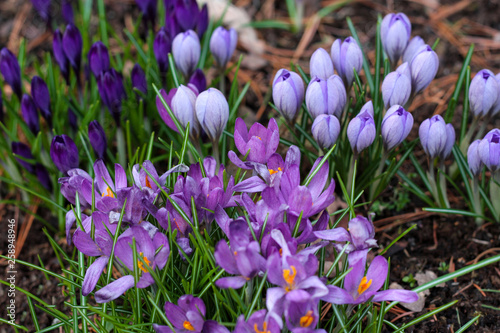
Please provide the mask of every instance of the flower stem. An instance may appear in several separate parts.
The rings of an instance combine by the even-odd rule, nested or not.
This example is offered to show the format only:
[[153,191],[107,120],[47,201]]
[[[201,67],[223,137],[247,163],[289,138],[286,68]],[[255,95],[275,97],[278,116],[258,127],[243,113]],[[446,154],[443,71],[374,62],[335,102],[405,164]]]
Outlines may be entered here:
[[374,176],[375,180],[372,184],[371,186],[370,195],[370,200],[374,200],[375,193],[377,189],[380,182],[380,178],[379,180],[378,178],[382,173],[388,154],[388,153],[385,148],[383,148],[382,157],[378,168]]
[[[481,205],[479,191],[479,181],[477,176],[475,176],[471,181],[472,185],[473,195],[473,208],[475,213],[479,215],[483,215],[482,208],[481,210]],[[475,221],[477,225],[481,225],[485,222],[482,218],[476,217]]]
[[431,190],[431,193],[437,203],[440,204],[439,194],[438,193],[436,181],[434,166],[434,159],[429,159],[429,170],[427,173],[427,175]]
[[447,194],[447,189],[445,173],[445,168],[444,163],[445,162],[441,161],[439,171],[440,169],[439,176],[439,188],[442,194],[444,205],[446,208],[450,208],[450,206]]
[[213,156],[216,161],[217,169],[219,168],[220,164],[220,159],[219,144],[218,140],[214,140],[212,143],[213,149],[212,154],[213,152]]
[[492,213],[494,217],[497,222],[500,221],[500,188],[499,184],[500,180],[500,171],[498,170],[494,172],[490,181],[490,199],[493,206],[494,210]]
[[126,152],[125,148],[126,142],[124,136],[123,130],[121,126],[120,125],[117,129],[116,135],[118,154],[118,161],[125,169],[126,167]]
[[353,176],[354,174],[355,164],[358,157],[358,153],[357,155],[355,152],[351,158],[350,169],[349,167],[347,182],[347,191],[350,195],[351,194],[353,189],[352,188],[354,181]]

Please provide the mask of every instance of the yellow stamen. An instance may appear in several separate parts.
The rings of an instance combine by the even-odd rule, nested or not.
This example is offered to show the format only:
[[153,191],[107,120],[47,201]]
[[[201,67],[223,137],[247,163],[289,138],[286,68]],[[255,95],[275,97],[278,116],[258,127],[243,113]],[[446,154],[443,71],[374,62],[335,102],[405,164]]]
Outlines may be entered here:
[[312,310],[309,310],[305,315],[301,317],[299,323],[301,327],[305,327],[306,328],[310,326],[313,322],[314,321],[313,312]]
[[281,167],[278,167],[278,170],[269,169],[270,175],[272,175],[279,172],[279,171],[283,171]]
[[104,196],[114,198],[114,195],[112,191],[109,186],[106,189],[106,191],[102,193],[102,197],[106,197]]
[[258,136],[256,136],[258,139],[262,141],[262,138]]
[[188,321],[184,321],[183,325],[184,329],[191,331],[195,331],[195,329],[192,324]]
[[[138,266],[143,272],[147,273],[148,271],[144,266],[142,261],[140,260],[138,260]],[[150,266],[150,260],[146,257],[144,256],[142,252],[139,253],[139,254],[143,259],[145,263],[149,266]]]
[[290,266],[291,270],[289,269],[284,269],[283,272],[283,277],[285,281],[286,281],[288,285],[285,289],[287,292],[293,290],[294,280],[296,276],[296,269],[294,266]]
[[256,322],[254,325],[254,329],[255,333],[270,333],[269,329],[268,331],[267,328],[267,322],[264,322],[262,326],[264,328],[261,330],[260,331]]
[[358,294],[360,295],[366,291],[370,286],[372,283],[372,279],[370,279],[367,283],[367,279],[366,276],[364,276],[361,281],[358,287]]
[[150,188],[151,190],[152,188],[151,184],[148,177],[148,176],[146,176],[145,179],[145,186]]

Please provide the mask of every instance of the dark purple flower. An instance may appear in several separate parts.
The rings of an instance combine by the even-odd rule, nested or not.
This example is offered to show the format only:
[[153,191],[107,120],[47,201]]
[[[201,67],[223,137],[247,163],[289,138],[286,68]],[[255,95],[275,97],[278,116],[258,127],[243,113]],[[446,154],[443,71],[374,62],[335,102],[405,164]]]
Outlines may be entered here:
[[2,90],[1,88],[0,91],[0,122],[3,122],[4,120],[3,102]]
[[171,51],[172,47],[172,42],[171,37],[167,31],[166,27],[161,27],[156,36],[153,43],[153,49],[154,53],[160,72],[164,73],[168,70],[169,66],[168,55]]
[[210,88],[203,92],[197,97],[195,105],[196,111],[196,117],[200,125],[201,129],[203,129],[209,138],[214,144],[218,144],[220,136],[221,136],[223,131],[226,127],[229,117],[229,106],[224,94],[215,88]]
[[411,23],[407,16],[403,13],[390,13],[384,17],[381,26],[381,38],[383,47],[392,64],[396,64],[406,48],[411,35]]
[[88,133],[89,140],[96,154],[99,159],[103,159],[107,148],[107,142],[106,135],[102,127],[97,120],[93,120],[95,121],[89,122]]
[[167,7],[167,13],[165,19],[165,28],[171,41],[172,40],[181,32],[181,28],[178,22],[174,12],[169,13]]
[[341,78],[336,75],[332,75],[327,79],[316,77],[311,80],[307,88],[305,98],[306,105],[313,118],[315,118],[322,114],[327,115],[333,115],[340,118],[347,102],[346,90]]
[[224,69],[231,58],[235,50],[238,36],[236,30],[232,28],[230,30],[226,30],[224,27],[220,26],[214,30],[210,40],[210,50],[216,61],[218,66]]
[[51,1],[52,0],[31,0],[33,6],[40,16],[44,21],[48,22],[50,21]]
[[344,82],[345,85],[348,89],[352,84],[355,78],[354,73],[354,69],[359,74],[362,68],[363,54],[359,46],[354,38],[349,37],[342,41],[338,39],[332,44],[331,51],[331,55],[335,69]]
[[141,10],[143,14],[143,21],[146,21],[153,28],[154,28],[156,19],[157,9],[157,0],[137,0],[135,1]]
[[381,129],[382,136],[385,148],[388,151],[393,148],[400,144],[407,137],[411,130],[413,125],[413,116],[409,113],[402,107],[399,105],[393,105],[387,112],[383,119]]
[[174,327],[176,331],[172,331],[168,326],[164,326],[153,324],[153,327],[156,333],[187,333],[191,332],[196,333],[229,333],[229,330],[216,322],[211,320],[205,320],[206,312],[206,308],[204,302],[199,298],[189,295],[184,295],[179,298],[177,303],[178,305],[168,302],[165,303],[165,312],[168,320]]
[[109,111],[113,116],[118,126],[120,122],[120,118],[122,107],[122,102],[126,97],[126,92],[123,85],[123,81],[121,75],[113,68],[112,68],[104,72],[103,72],[98,76],[97,81],[99,93],[103,102],[107,107]]
[[199,38],[201,39],[208,27],[209,18],[208,11],[208,7],[206,3],[202,6],[202,7],[198,15],[196,28]]
[[322,48],[318,48],[312,55],[310,59],[310,74],[311,78],[319,78],[323,80],[328,80],[334,73],[334,66],[331,58],[327,51]]
[[69,61],[63,49],[63,35],[59,29],[55,29],[53,37],[53,48],[54,56],[61,70],[61,73],[68,83],[69,77]]
[[276,74],[273,81],[273,102],[277,108],[288,122],[290,122],[294,120],[302,106],[302,103],[304,99],[304,84],[301,77],[296,73],[281,68]]
[[72,24],[68,24],[62,38],[62,48],[67,59],[68,59],[69,63],[76,73],[79,73],[81,62],[82,50],[83,44],[82,37],[80,32],[76,26]]
[[133,68],[131,72],[131,77],[132,87],[135,88],[141,92],[142,94],[147,95],[147,85],[146,76],[141,66],[137,63],[136,63]]
[[478,145],[478,153],[482,161],[490,171],[495,172],[500,168],[500,130],[495,128],[486,134],[486,136],[482,139]]
[[41,185],[50,192],[52,191],[52,184],[49,173],[48,172],[44,166],[39,163],[38,162],[35,166],[35,173]]
[[5,47],[0,50],[0,71],[3,76],[5,81],[9,84],[16,95],[21,99],[22,92],[21,73],[20,67],[17,59],[13,53]]
[[88,53],[88,62],[90,69],[95,77],[97,78],[102,72],[107,71],[110,67],[110,61],[107,47],[100,41],[96,41],[91,47]]
[[[139,279],[136,285],[134,275],[125,275],[114,281],[109,284],[95,293],[95,299],[97,303],[106,303],[119,297],[129,289],[135,286],[137,288],[145,288],[155,283],[149,272],[148,268],[153,270],[156,268],[163,269],[168,259],[170,253],[168,238],[162,233],[158,231],[151,235],[141,226],[135,225],[128,228],[129,233],[120,237],[115,246],[115,256],[133,273],[136,266]],[[134,250],[137,254],[138,260],[134,264]],[[135,248],[132,248],[133,244],[133,239],[135,239]]]
[[427,155],[432,159],[439,157],[443,159],[447,158],[451,152],[453,145],[455,142],[455,131],[452,124],[447,124],[440,115],[436,115],[423,121],[419,128],[419,135],[422,146]]
[[40,130],[39,117],[36,107],[32,99],[28,94],[24,94],[21,101],[21,110],[23,118],[30,130],[36,135],[37,135]]
[[68,120],[70,125],[73,130],[76,130],[78,127],[77,121],[77,117],[73,110],[69,107],[68,110]]
[[29,173],[33,173],[34,169],[34,165],[24,160],[24,159],[29,160],[33,160],[34,158],[31,152],[31,150],[28,146],[21,142],[11,142],[11,147],[13,154],[17,155],[23,158],[23,159],[16,157],[16,159]]
[[255,312],[245,321],[244,315],[240,315],[238,318],[235,329],[232,333],[259,333],[263,332],[268,333],[280,333],[281,329],[280,325],[276,319],[272,316],[268,315],[266,310],[264,309]]
[[52,115],[50,105],[50,96],[48,88],[44,80],[37,76],[33,76],[31,83],[31,92],[34,103],[48,123],[51,127],[52,119]]
[[69,136],[63,134],[63,135],[54,136],[52,140],[50,151],[50,155],[52,160],[56,166],[63,174],[67,174],[69,170],[74,168],[78,168],[79,160],[78,151],[77,147],[73,141]]
[[197,65],[200,58],[201,51],[201,47],[198,35],[192,30],[188,30],[188,31],[178,34],[174,39],[172,43],[172,52],[175,63],[178,70],[183,74],[185,78],[189,78],[196,68]]
[[344,280],[344,288],[330,285],[328,287],[329,291],[327,296],[322,297],[322,300],[335,304],[360,304],[371,300],[372,302],[395,301],[410,303],[418,301],[418,293],[407,290],[389,290],[379,291],[387,278],[388,266],[387,260],[381,256],[376,256],[373,260],[365,276],[365,263],[361,260],[357,262],[346,276]]
[[61,9],[63,18],[66,24],[74,24],[74,14],[72,5],[70,0],[63,0]]
[[368,101],[362,108],[358,115],[352,119],[349,123],[347,130],[347,135],[352,149],[355,154],[358,154],[368,147],[372,144],[376,136],[376,128],[373,116],[373,106],[372,101]]
[[197,68],[191,76],[189,83],[190,84],[194,85],[197,89],[199,93],[201,93],[207,89],[207,85],[206,78],[204,73],[201,69]]
[[175,13],[177,20],[181,27],[183,31],[186,31],[195,29],[197,23],[199,12],[199,8],[196,0],[175,0]]

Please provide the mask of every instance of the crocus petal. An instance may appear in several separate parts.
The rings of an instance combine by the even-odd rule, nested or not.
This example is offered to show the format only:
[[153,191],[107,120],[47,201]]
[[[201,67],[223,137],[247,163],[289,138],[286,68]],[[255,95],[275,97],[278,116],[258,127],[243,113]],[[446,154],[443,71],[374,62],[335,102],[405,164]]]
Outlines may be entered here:
[[222,240],[217,243],[216,248],[214,255],[217,263],[226,271],[231,274],[239,274],[239,271],[237,267],[233,252],[231,250],[225,240]]
[[330,303],[339,305],[344,304],[354,304],[355,302],[352,296],[345,290],[336,286],[332,286],[331,285],[327,286],[328,290],[328,294],[326,295],[321,298],[322,300]]
[[119,297],[129,289],[133,287],[135,283],[133,275],[126,275],[114,281],[108,285],[101,289],[95,293],[95,299],[97,303],[106,303],[115,299]]
[[200,332],[205,333],[228,333],[230,332],[227,328],[212,320],[209,320],[204,322],[203,330]]
[[88,256],[98,256],[102,255],[102,251],[92,238],[91,239],[90,235],[79,229],[75,231],[73,237],[73,241],[78,250]]
[[321,239],[332,241],[343,242],[351,241],[351,238],[349,232],[345,229],[341,227],[338,227],[338,228],[321,231],[316,231],[314,232],[315,236]]
[[276,287],[278,288],[271,288],[267,289],[266,300],[266,305],[269,312],[273,312],[279,314],[279,315],[283,313],[284,297],[286,294],[286,292],[284,288]]
[[376,293],[372,300],[374,302],[391,301],[395,301],[407,303],[412,303],[417,301],[419,297],[417,293],[413,291],[407,290],[392,289],[388,290],[381,291]]
[[172,324],[174,326],[177,328],[182,329],[183,327],[183,323],[187,320],[185,311],[183,310],[178,306],[174,304],[167,302],[166,302],[164,306],[165,311],[167,318]]
[[85,275],[82,286],[82,295],[87,296],[95,287],[101,275],[109,260],[109,257],[105,256],[101,256],[94,261],[88,268]]
[[374,291],[378,291],[383,285],[387,277],[388,267],[388,263],[385,258],[381,256],[376,256],[373,260],[369,267],[367,272],[366,277],[368,281],[372,280],[370,287],[365,291],[367,292]]
[[154,329],[156,333],[174,333],[168,326],[156,325],[158,324],[153,324],[153,329]]
[[253,176],[235,185],[233,189],[233,192],[240,192],[251,193],[260,192],[264,190],[267,186],[267,185],[262,179],[257,176]]
[[237,276],[235,277],[224,277],[219,279],[215,282],[216,286],[223,289],[227,289],[229,288],[234,289],[238,289],[244,286],[248,279],[242,276]]

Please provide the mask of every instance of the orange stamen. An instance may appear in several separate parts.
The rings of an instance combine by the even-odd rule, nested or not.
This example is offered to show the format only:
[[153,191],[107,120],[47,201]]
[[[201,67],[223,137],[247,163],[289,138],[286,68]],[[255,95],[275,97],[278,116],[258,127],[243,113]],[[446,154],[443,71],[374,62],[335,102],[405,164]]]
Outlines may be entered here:
[[183,325],[184,329],[191,331],[194,331],[195,329],[192,324],[188,321],[184,321]]
[[[147,273],[148,271],[144,266],[142,261],[140,260],[138,260],[138,266],[143,272]],[[142,252],[139,253],[139,254],[143,259],[145,263],[149,266],[150,266],[150,260],[146,257],[144,256]]]
[[371,278],[368,282],[366,276],[364,276],[361,281],[358,287],[358,294],[360,295],[366,291],[370,286],[372,284],[372,280]]
[[263,330],[259,330],[257,323],[254,324],[254,329],[255,333],[270,333],[269,329],[268,331],[267,328],[267,322],[264,322],[262,326],[263,328]]
[[306,328],[310,326],[313,322],[314,321],[313,312],[312,310],[309,310],[305,315],[301,317],[299,323],[301,327],[305,327]]
[[114,194],[113,193],[109,186],[106,189],[106,191],[102,193],[102,197],[109,197],[114,198]]

